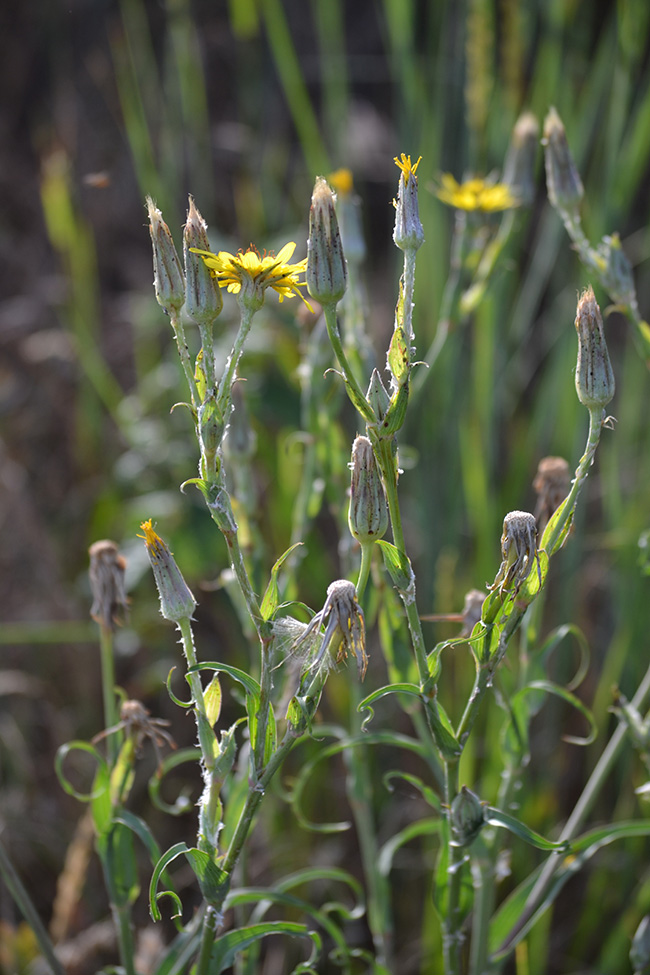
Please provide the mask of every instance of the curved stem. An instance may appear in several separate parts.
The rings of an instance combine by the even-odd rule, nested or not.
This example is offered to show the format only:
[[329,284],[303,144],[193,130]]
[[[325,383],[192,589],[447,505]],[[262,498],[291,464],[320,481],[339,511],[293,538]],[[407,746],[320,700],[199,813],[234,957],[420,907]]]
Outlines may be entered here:
[[170,313],[170,321],[173,329],[182,366],[189,389],[192,403],[195,409],[201,401],[198,392],[184,330],[184,326],[179,312],[173,309]]

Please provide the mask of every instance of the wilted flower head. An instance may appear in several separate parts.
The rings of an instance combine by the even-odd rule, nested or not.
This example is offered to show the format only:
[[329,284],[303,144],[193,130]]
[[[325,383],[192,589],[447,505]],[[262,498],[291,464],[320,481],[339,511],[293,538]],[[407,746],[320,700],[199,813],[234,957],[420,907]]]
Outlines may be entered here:
[[334,203],[334,195],[326,180],[321,177],[317,177],[312,195],[309,222],[308,253],[306,269],[307,290],[314,299],[324,305],[336,303],[343,297],[347,284],[347,270]]
[[459,184],[451,174],[443,173],[440,179],[441,185],[436,191],[436,195],[442,202],[459,210],[472,211],[494,212],[509,209],[518,205],[518,201],[509,186],[504,183],[489,184],[486,180],[477,178],[468,180]]
[[370,440],[364,436],[358,436],[353,443],[351,469],[351,489],[348,521],[351,533],[361,544],[381,539],[388,528],[388,509],[383,485]]
[[602,316],[592,288],[588,287],[583,293],[578,302],[575,325],[578,336],[578,352],[575,376],[576,389],[579,400],[589,409],[604,408],[613,398],[615,390],[615,381],[605,339]]
[[90,559],[89,576],[93,600],[90,616],[106,630],[113,630],[115,625],[122,622],[128,606],[128,601],[124,586],[124,575],[127,561],[119,553],[115,542],[108,540],[100,540],[90,546],[89,553]]
[[461,636],[469,636],[481,618],[482,608],[484,602],[486,598],[486,593],[477,589],[472,589],[466,593],[462,613],[463,627],[462,625]]
[[540,532],[552,515],[569,493],[570,485],[570,471],[568,463],[564,458],[550,456],[541,459],[533,483],[533,487],[537,493],[538,497],[535,516]]
[[310,646],[312,632],[323,623],[326,627],[319,646],[309,666],[310,670],[317,671],[326,659],[327,651],[334,655],[337,663],[351,654],[356,658],[358,670],[361,680],[365,675],[368,660],[365,647],[365,625],[364,616],[358,601],[354,584],[346,580],[337,580],[328,587],[326,601],[322,609],[317,612],[292,647],[292,652],[298,651],[305,645]]
[[203,249],[191,248],[192,252],[200,256],[222,288],[227,288],[228,292],[238,295],[244,305],[256,311],[263,304],[266,288],[272,288],[279,296],[281,300],[297,295],[311,308],[299,289],[306,283],[299,280],[300,275],[306,271],[307,259],[294,264],[287,263],[292,256],[296,246],[295,242],[288,242],[276,256],[272,253],[260,255],[256,248],[251,245],[246,251],[239,251],[234,255],[225,251],[214,253]]
[[396,212],[393,238],[396,245],[403,250],[417,250],[424,242],[424,231],[419,217],[418,186],[416,171],[421,160],[420,156],[416,163],[412,165],[410,156],[402,153],[400,158],[395,157],[394,161],[401,171],[399,180],[398,197],[394,203]]
[[154,280],[155,293],[159,304],[169,313],[180,310],[185,300],[185,283],[180,261],[169,229],[163,219],[161,211],[156,207],[151,197],[146,197],[149,220],[149,227],[153,250]]
[[556,110],[553,106],[549,111],[544,122],[543,140],[548,198],[552,205],[562,211],[577,210],[584,194],[583,185],[567,141],[565,128]]
[[175,622],[191,618],[196,606],[196,602],[179,569],[168,546],[154,531],[150,519],[140,525],[148,554],[160,598],[161,612],[164,618]]
[[502,595],[512,591],[516,594],[529,575],[534,561],[536,561],[540,588],[542,583],[541,570],[537,545],[537,528],[534,515],[521,511],[514,511],[507,514],[504,520],[501,542],[502,562],[491,590],[499,589]]

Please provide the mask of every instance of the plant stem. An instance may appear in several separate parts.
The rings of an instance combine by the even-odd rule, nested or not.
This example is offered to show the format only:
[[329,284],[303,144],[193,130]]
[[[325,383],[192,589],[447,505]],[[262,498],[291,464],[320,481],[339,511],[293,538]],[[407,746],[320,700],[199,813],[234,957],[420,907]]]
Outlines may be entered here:
[[230,404],[230,388],[235,378],[237,366],[241,357],[244,345],[250,330],[256,309],[252,309],[241,301],[239,303],[241,314],[239,329],[223,374],[218,386],[217,401],[226,419],[229,411],[225,408]]
[[[116,706],[113,632],[110,627],[100,624],[100,647],[104,719],[105,729],[113,728],[118,722],[118,714]],[[118,756],[120,741],[117,735],[107,735],[107,753],[109,765],[113,768]]]
[[6,853],[3,845],[0,840],[0,873],[9,892],[26,921],[34,932],[42,953],[51,970],[54,975],[65,975],[65,969],[56,956],[52,942],[21,880]]
[[442,923],[443,931],[443,958],[445,975],[461,975],[461,953],[463,937],[460,927],[460,909],[459,905],[462,861],[466,855],[462,849],[452,843],[451,815],[451,805],[459,790],[458,761],[445,761],[445,804],[447,808],[448,837],[447,858],[447,911]]
[[170,321],[173,329],[182,366],[189,389],[191,398],[192,405],[196,408],[200,402],[192,365],[185,335],[183,322],[179,311],[173,310],[170,313]]

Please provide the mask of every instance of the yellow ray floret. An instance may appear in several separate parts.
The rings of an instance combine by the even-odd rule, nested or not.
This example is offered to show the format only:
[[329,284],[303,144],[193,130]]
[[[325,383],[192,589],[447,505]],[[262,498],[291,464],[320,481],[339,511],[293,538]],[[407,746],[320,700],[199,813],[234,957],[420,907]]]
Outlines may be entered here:
[[422,157],[420,156],[416,162],[412,165],[410,155],[407,155],[401,152],[401,158],[394,157],[394,162],[402,172],[404,176],[404,181],[407,185],[411,174],[415,177],[417,169]]
[[507,185],[502,183],[490,184],[479,178],[469,180],[459,184],[451,174],[447,173],[441,175],[441,187],[436,190],[436,194],[441,201],[455,208],[470,211],[478,210],[486,212],[500,211],[512,208],[518,205],[518,201]]
[[250,283],[265,290],[268,286],[278,293],[280,300],[298,295],[311,310],[311,307],[299,289],[305,286],[305,282],[299,280],[299,276],[305,273],[308,258],[293,264],[287,263],[293,254],[296,246],[295,242],[290,242],[283,246],[277,255],[271,253],[260,255],[256,248],[251,245],[246,251],[239,251],[236,255],[223,251],[216,253],[191,247],[192,252],[199,254],[221,287],[225,287],[231,293],[238,294],[244,284]]

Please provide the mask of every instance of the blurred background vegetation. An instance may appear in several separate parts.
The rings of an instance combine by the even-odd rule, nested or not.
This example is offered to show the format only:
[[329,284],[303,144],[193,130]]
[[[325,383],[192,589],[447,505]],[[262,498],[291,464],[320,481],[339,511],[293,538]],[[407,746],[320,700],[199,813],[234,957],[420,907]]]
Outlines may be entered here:
[[[641,313],[650,315],[650,7],[645,0],[356,0],[71,0],[5,5],[0,16],[0,196],[0,827],[23,877],[48,923],[66,853],[84,810],[62,793],[52,770],[57,745],[101,731],[99,663],[86,576],[88,545],[113,537],[129,560],[130,619],[119,635],[118,682],[157,715],[171,719],[179,746],[191,743],[193,729],[168,699],[162,683],[177,654],[174,633],[161,621],[136,526],[152,516],[198,597],[199,654],[205,658],[241,661],[240,625],[228,596],[226,553],[198,498],[177,489],[196,470],[196,448],[186,414],[169,410],[184,394],[171,331],[154,298],[144,196],[151,193],[179,243],[189,192],[210,225],[213,248],[272,248],[294,239],[303,258],[313,177],[349,166],[362,204],[366,238],[367,321],[380,368],[392,322],[400,262],[391,240],[398,153],[420,156],[420,206],[427,242],[418,255],[415,325],[418,349],[424,355],[434,337],[449,264],[453,215],[430,191],[440,176],[500,173],[513,124],[523,109],[543,118],[551,104],[560,112],[585,185],[584,227],[592,241],[617,230],[635,270]],[[511,509],[534,510],[533,478],[540,457],[563,455],[576,467],[588,422],[573,390],[575,294],[589,281],[546,198],[540,149],[535,203],[517,214],[516,227],[485,298],[467,323],[453,331],[439,360],[420,387],[401,441],[403,507],[422,614],[459,611],[465,591],[495,577],[502,516]],[[580,691],[605,736],[612,683],[632,694],[648,653],[648,548],[638,543],[650,526],[650,379],[624,319],[614,311],[605,323],[617,382],[615,433],[605,435],[572,540],[552,574],[544,627],[576,622],[590,641],[591,670]],[[257,584],[291,540],[291,515],[301,467],[299,355],[311,326],[294,301],[264,308],[243,366],[251,425],[258,435],[251,487],[267,558]],[[603,853],[591,876],[570,885],[548,953],[531,950],[528,972],[627,972],[627,940],[650,902],[647,846]],[[576,730],[561,705],[547,704],[532,748],[534,761],[520,816],[543,833],[563,818],[592,764],[589,750],[558,744],[562,730]],[[348,448],[356,431],[344,401],[327,442],[333,476],[308,537],[300,599],[319,607],[327,584],[341,573],[334,528],[345,522]],[[396,871],[400,972],[417,971],[435,935],[421,855],[413,850]],[[287,814],[279,798],[248,860],[253,880],[308,860],[314,837],[282,829]],[[107,914],[97,868],[92,861],[82,897],[62,924],[69,937]],[[467,779],[481,781],[487,798],[495,787],[498,726],[488,718]],[[344,767],[334,766],[313,786],[322,818],[345,819]],[[632,815],[629,782],[642,783],[642,773],[631,756],[619,765],[603,814]],[[413,796],[380,794],[377,801],[386,837],[413,814]],[[354,837],[319,838],[320,857],[354,862]],[[463,656],[447,666],[448,693],[466,688],[472,664]],[[0,912],[6,944],[21,919],[0,885]],[[194,830],[193,817],[171,825],[155,813],[161,840]],[[343,717],[343,675],[328,685],[332,717]],[[431,645],[458,627],[428,623]],[[571,675],[570,651],[555,660],[556,677]],[[382,663],[376,651],[368,678],[382,680]],[[226,332],[234,310],[227,305],[221,320]]]

